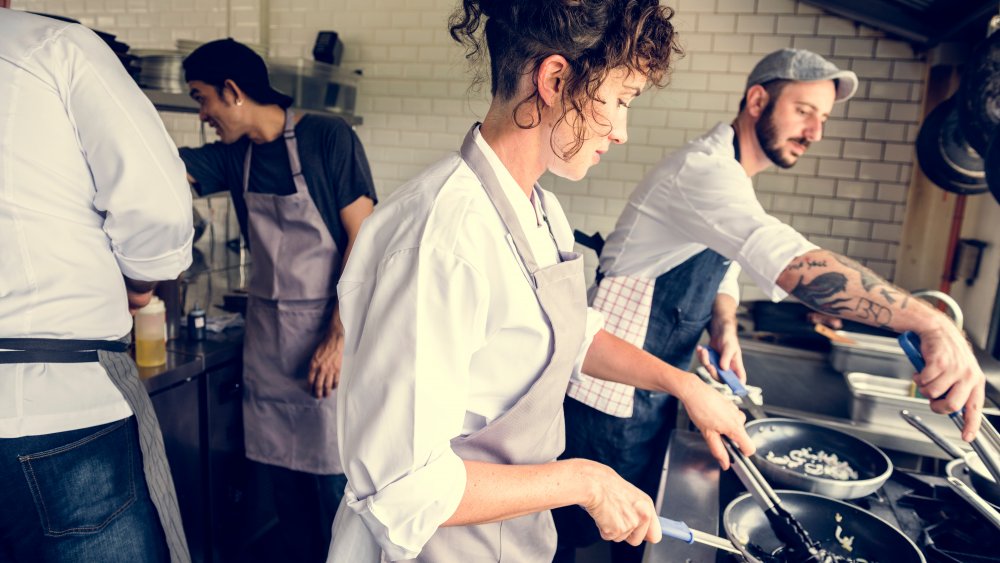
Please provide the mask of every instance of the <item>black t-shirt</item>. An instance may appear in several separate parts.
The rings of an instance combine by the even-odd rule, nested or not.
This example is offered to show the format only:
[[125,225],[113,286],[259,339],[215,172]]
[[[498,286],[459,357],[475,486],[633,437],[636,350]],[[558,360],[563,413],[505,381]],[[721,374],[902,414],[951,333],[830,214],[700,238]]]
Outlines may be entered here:
[[[338,117],[309,114],[302,117],[294,128],[302,170],[312,199],[342,253],[346,249],[347,235],[340,218],[340,210],[364,195],[377,202],[368,161],[360,141],[349,125]],[[196,148],[184,147],[179,151],[190,175],[197,180],[195,188],[199,195],[207,195],[228,189],[231,193],[242,233],[247,241],[247,210],[242,190],[244,157],[250,140],[245,137],[232,144],[217,142]],[[295,192],[285,140],[280,135],[277,140],[253,146],[248,190],[252,192],[289,195]]]

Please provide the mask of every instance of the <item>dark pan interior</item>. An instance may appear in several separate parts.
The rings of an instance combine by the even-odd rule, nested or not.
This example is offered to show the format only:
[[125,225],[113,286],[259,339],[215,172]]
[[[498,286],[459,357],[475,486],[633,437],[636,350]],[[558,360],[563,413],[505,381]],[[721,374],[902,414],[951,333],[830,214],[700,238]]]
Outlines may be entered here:
[[754,423],[748,430],[758,449],[754,457],[758,466],[771,465],[771,469],[781,468],[787,471],[795,471],[767,462],[766,457],[770,450],[777,456],[787,455],[790,451],[805,447],[811,447],[814,453],[821,450],[835,454],[857,471],[859,480],[875,478],[883,475],[889,468],[886,458],[877,448],[846,433],[820,426],[793,420],[775,419],[763,419]]
[[[784,507],[799,521],[814,540],[834,555],[855,559],[864,559],[870,562],[895,563],[924,562],[923,556],[914,544],[893,526],[871,514],[850,504],[808,493],[793,491],[777,491]],[[753,543],[767,553],[772,553],[782,546],[773,533],[763,512],[749,495],[742,495],[730,503],[724,514],[724,524],[729,539],[742,545]],[[841,528],[840,537],[853,537],[852,550],[848,552],[837,539],[837,526]]]

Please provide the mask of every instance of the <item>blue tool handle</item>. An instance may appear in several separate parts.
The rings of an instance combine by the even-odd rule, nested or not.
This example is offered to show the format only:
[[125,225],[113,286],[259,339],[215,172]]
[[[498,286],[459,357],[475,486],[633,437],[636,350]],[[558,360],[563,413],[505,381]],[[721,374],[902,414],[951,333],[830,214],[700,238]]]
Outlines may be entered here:
[[[918,335],[911,331],[906,331],[898,337],[899,344],[907,356],[918,372],[922,372],[926,366],[921,350],[921,341]],[[948,415],[953,419],[961,424],[959,425],[964,427],[964,419],[962,415],[965,409],[961,409]]]
[[744,387],[739,378],[734,371],[728,369],[724,370],[720,368],[720,356],[712,347],[706,346],[709,358],[712,365],[716,370],[723,382],[726,383],[735,395],[742,398],[748,396],[748,390]]
[[923,371],[926,365],[921,352],[921,342],[919,336],[915,333],[911,331],[906,331],[898,336],[898,341],[905,354],[916,369],[917,373]]
[[694,535],[685,522],[672,520],[659,516],[659,520],[663,534],[664,535],[672,538],[681,540],[689,544],[694,543]]

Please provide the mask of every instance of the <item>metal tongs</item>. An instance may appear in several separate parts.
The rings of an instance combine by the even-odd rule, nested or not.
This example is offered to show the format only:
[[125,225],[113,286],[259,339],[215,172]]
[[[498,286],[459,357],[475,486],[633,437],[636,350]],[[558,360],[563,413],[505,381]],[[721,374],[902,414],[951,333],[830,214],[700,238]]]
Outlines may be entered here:
[[744,486],[764,512],[776,537],[792,551],[801,555],[803,561],[812,560],[819,551],[819,544],[810,538],[808,533],[784,506],[776,493],[756,467],[727,436],[722,436],[723,442],[732,460],[733,469]]
[[[984,414],[981,419],[981,431],[971,444],[972,447],[996,482],[1000,484],[1000,435]],[[898,339],[901,347],[918,372],[923,371],[926,365],[921,352],[921,344],[919,336],[915,332],[908,331],[901,334]],[[965,429],[964,408],[948,415],[960,430]]]

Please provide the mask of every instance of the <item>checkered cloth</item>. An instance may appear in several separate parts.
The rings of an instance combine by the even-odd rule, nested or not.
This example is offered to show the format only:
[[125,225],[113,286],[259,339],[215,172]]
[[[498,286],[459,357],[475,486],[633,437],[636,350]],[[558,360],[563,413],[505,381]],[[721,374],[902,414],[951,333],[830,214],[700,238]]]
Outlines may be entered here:
[[[655,279],[643,279],[624,276],[602,278],[591,306],[605,315],[605,329],[612,334],[640,348],[644,346],[649,320]],[[571,381],[567,391],[568,396],[609,415],[626,418],[631,417],[633,412],[634,386],[602,380],[581,373],[579,382]]]

